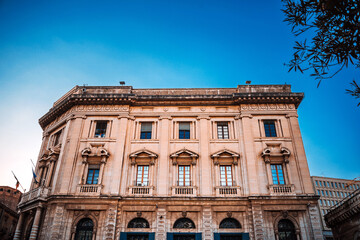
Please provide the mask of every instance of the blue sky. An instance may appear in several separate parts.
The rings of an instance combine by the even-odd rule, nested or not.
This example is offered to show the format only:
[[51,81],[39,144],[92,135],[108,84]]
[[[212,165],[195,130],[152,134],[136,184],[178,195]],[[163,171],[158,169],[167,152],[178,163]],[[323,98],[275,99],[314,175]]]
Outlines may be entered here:
[[31,179],[31,159],[37,160],[42,132],[37,120],[52,107],[52,103],[76,85],[117,85],[120,80],[135,88],[234,87],[250,79],[253,84],[291,84],[294,92],[305,92],[305,98],[299,108],[299,120],[311,175],[345,178],[351,179],[360,176],[359,142],[360,124],[360,108],[356,106],[356,100],[344,92],[354,78],[360,80],[359,69],[349,68],[332,79],[323,82],[319,89],[316,82],[306,74],[288,72],[284,63],[290,59],[295,38],[290,34],[290,28],[283,20],[280,1],[127,1],[25,1],[1,0],[0,5],[0,122],[0,149],[3,153],[0,159],[0,185],[15,185],[10,169],[16,173],[24,188],[28,189]]

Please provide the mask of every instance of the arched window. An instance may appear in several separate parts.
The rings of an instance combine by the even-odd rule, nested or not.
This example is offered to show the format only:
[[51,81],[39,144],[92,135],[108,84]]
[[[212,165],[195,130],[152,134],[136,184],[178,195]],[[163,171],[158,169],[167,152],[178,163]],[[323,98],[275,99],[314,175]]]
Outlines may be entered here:
[[89,218],[84,218],[79,221],[76,227],[76,229],[75,240],[92,240],[93,234],[93,229],[94,225],[92,220]]
[[174,224],[173,228],[183,228],[188,229],[195,228],[195,225],[193,221],[188,218],[181,218],[177,220],[176,220]]
[[296,240],[295,226],[294,225],[290,220],[286,219],[283,219],[278,222],[278,232],[279,240]]
[[147,220],[143,218],[135,218],[131,220],[128,224],[128,228],[150,228],[149,224]]
[[223,219],[220,223],[219,228],[226,228],[224,229],[233,228],[241,228],[241,224],[236,219],[232,218],[227,218]]

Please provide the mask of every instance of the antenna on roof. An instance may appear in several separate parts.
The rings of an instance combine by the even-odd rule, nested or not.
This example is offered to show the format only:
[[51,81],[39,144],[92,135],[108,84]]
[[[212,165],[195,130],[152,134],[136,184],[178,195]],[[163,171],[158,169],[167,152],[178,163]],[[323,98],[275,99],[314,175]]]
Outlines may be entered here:
[[252,81],[248,80],[244,83],[249,84],[251,84],[251,82]]
[[88,86],[88,84],[83,84],[82,92],[85,93],[86,93],[86,86]]
[[119,82],[121,86],[124,86],[125,85],[125,81],[121,81]]

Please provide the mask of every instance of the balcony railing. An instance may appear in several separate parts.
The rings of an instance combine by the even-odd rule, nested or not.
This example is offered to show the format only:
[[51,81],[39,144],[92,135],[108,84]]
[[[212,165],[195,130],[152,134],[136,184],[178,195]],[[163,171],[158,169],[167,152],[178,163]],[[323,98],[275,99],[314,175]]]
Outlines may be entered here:
[[219,186],[215,188],[216,190],[216,196],[239,196],[240,194],[240,187],[238,186]]
[[152,194],[152,188],[148,187],[149,186],[144,187],[140,187],[134,186],[136,187],[130,187],[130,191],[132,195],[148,195]]
[[295,195],[294,186],[293,184],[289,184],[285,185],[270,185],[268,186],[270,193],[270,195]]
[[188,185],[183,186],[184,183],[182,182],[177,181],[177,186],[173,186],[172,189],[172,195],[179,196],[196,196],[197,194],[197,187],[193,186],[192,186],[191,182],[187,182],[186,184]]
[[101,193],[102,185],[96,184],[82,184],[77,186],[77,194],[80,195],[84,195],[95,196],[100,194]]
[[20,202],[19,205],[22,205],[28,202],[30,202],[39,199],[44,199],[48,196],[49,190],[48,188],[42,186],[40,187],[39,187],[23,194]]

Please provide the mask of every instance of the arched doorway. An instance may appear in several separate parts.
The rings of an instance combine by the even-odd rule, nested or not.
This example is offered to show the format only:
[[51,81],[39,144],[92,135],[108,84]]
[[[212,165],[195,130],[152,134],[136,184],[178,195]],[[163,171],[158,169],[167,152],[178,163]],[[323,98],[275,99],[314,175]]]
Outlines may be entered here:
[[84,218],[80,220],[77,225],[76,228],[75,240],[92,240],[93,236],[93,231],[94,225],[93,221],[89,218]]
[[296,234],[295,227],[293,223],[289,220],[287,219],[283,219],[278,222],[278,234],[279,240],[295,240],[297,239]]

